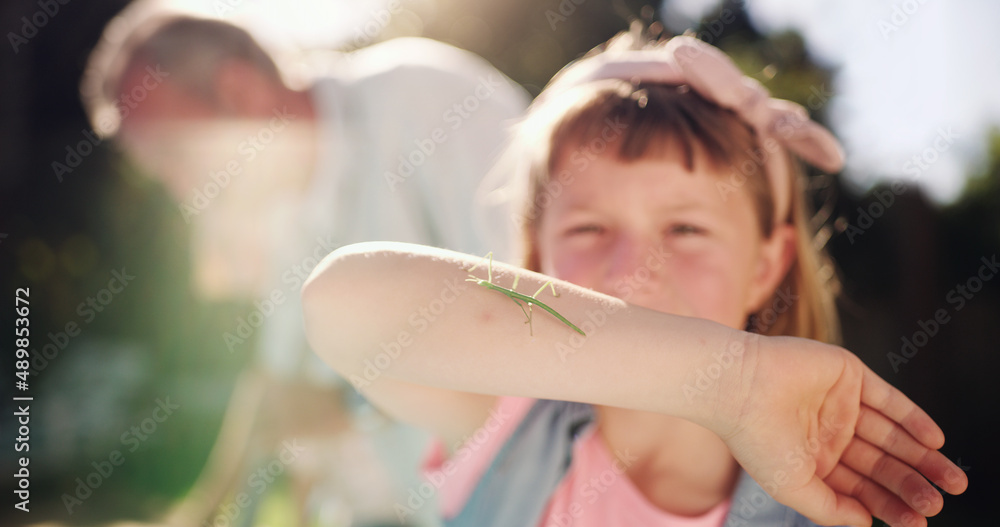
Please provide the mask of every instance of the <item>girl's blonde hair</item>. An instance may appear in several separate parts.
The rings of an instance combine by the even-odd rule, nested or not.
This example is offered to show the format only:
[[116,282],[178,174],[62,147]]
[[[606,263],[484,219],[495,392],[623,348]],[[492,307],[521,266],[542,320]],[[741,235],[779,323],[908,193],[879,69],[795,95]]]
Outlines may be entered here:
[[609,79],[579,85],[533,108],[519,127],[513,150],[521,183],[523,209],[514,217],[521,227],[524,268],[540,271],[536,231],[547,204],[572,182],[566,163],[581,165],[599,155],[611,155],[625,163],[680,151],[689,171],[699,159],[708,161],[716,173],[728,175],[717,182],[721,200],[738,187],[744,187],[752,196],[762,237],[769,237],[778,221],[793,225],[796,232],[796,257],[784,279],[765,306],[748,319],[746,330],[768,335],[790,335],[834,343],[839,342],[839,323],[834,299],[837,287],[833,265],[822,248],[815,244],[809,209],[803,190],[804,174],[797,163],[788,163],[794,170],[793,196],[788,218],[774,218],[774,206],[763,164],[769,155],[790,156],[775,140],[761,142],[753,129],[732,112],[709,102],[685,85],[680,86]]

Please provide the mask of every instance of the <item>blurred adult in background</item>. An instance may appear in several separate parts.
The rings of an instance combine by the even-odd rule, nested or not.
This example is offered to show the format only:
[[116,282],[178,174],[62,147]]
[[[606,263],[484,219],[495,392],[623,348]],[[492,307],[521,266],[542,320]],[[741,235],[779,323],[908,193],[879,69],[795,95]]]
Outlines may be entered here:
[[[209,353],[248,353],[257,344],[255,367],[239,381],[207,468],[188,498],[170,517],[175,524],[212,524],[227,493],[247,485],[256,465],[279,459],[284,439],[312,434],[323,438],[303,449],[303,462],[291,462],[303,524],[308,517],[352,514],[357,525],[397,521],[392,505],[406,502],[407,491],[420,483],[402,476],[413,473],[424,439],[411,430],[372,418],[359,425],[353,386],[339,379],[310,353],[303,335],[298,295],[303,280],[323,256],[340,245],[367,240],[390,240],[429,244],[470,253],[507,253],[505,226],[510,223],[501,207],[485,207],[486,196],[477,190],[506,138],[506,123],[520,116],[528,101],[525,92],[479,57],[441,43],[413,38],[392,40],[354,52],[331,74],[299,87],[289,82],[267,52],[244,29],[216,20],[160,13],[135,24],[122,17],[111,22],[90,59],[81,88],[95,132],[115,139],[133,163],[164,184],[178,203],[178,212],[191,227],[194,274],[198,289],[208,298],[253,300],[253,310],[238,318]],[[434,517],[432,506],[419,516]]]

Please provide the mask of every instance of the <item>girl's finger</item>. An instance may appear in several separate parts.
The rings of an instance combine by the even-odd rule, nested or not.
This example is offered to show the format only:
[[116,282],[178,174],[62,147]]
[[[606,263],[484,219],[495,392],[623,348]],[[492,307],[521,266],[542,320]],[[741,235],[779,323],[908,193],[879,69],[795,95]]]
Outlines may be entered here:
[[843,464],[862,476],[870,479],[898,497],[915,511],[925,516],[935,516],[943,506],[943,498],[921,475],[910,466],[859,438],[855,438],[844,451],[841,459]]
[[910,434],[926,447],[936,450],[941,448],[944,443],[944,433],[930,417],[930,416],[903,394],[875,374],[865,366],[864,371],[861,397],[864,404],[876,410],[900,425]]
[[913,438],[910,434],[881,413],[862,405],[855,431],[856,436],[866,441],[875,447],[918,470],[922,475],[950,494],[959,494],[967,488],[968,482],[966,475],[958,467],[939,452],[928,448]]
[[871,514],[894,527],[927,527],[926,518],[912,509],[896,496],[872,480],[861,475],[842,464],[838,464],[831,473],[824,481],[839,495],[851,496],[858,500]]

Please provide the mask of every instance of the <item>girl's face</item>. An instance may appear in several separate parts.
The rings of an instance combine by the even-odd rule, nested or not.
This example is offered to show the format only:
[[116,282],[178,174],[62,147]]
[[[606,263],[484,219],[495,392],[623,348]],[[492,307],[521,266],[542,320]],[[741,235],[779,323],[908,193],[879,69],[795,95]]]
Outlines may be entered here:
[[715,173],[705,158],[695,157],[695,171],[689,172],[680,162],[679,154],[624,163],[609,153],[593,159],[577,158],[570,164],[565,157],[554,172],[563,176],[551,182],[546,192],[554,198],[543,213],[536,232],[541,272],[645,307],[678,315],[705,318],[736,328],[744,327],[747,316],[763,306],[784,276],[793,255],[794,232],[790,226],[777,227],[769,240],[762,239],[757,214],[748,188],[721,185],[728,182],[727,174]]

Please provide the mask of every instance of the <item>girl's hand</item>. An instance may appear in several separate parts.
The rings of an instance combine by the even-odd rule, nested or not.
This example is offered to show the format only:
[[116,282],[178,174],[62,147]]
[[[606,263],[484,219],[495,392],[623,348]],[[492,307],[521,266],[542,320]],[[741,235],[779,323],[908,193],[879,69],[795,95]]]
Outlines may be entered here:
[[873,515],[895,526],[926,526],[926,517],[936,515],[943,507],[943,498],[928,480],[952,495],[964,492],[968,484],[966,474],[937,450],[944,444],[944,434],[931,418],[904,395],[876,375],[854,355],[841,348],[807,340],[787,337],[774,338],[750,335],[739,377],[724,386],[721,401],[741,401],[719,409],[729,425],[718,431],[742,466],[774,498],[821,524],[871,525]]

